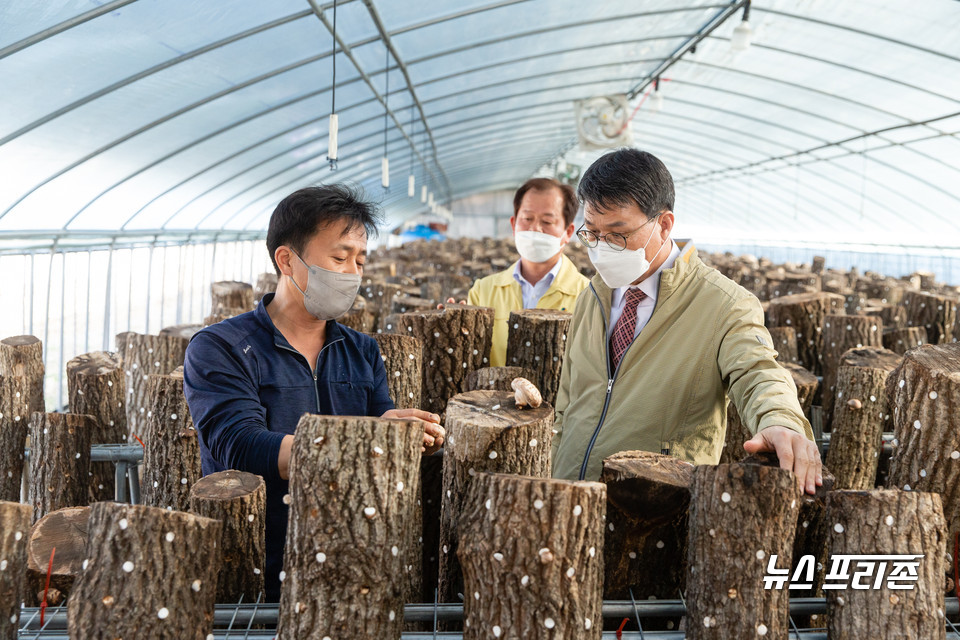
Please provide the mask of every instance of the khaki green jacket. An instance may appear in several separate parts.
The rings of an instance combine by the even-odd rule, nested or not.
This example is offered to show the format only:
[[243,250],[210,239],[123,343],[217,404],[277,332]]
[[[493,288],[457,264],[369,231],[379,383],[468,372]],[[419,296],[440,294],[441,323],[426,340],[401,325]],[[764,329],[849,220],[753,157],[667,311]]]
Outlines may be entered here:
[[611,305],[611,291],[597,275],[579,298],[573,315],[556,404],[556,431],[552,446],[552,474],[556,478],[598,480],[605,457],[624,450],[663,452],[695,464],[717,464],[725,439],[727,393],[752,434],[774,424],[793,429],[813,440],[812,430],[800,408],[792,376],[775,361],[776,356],[758,299],[701,261],[689,243],[671,269],[662,270],[657,301],[650,320],[626,351],[616,372],[609,373],[606,331]]
[[[505,366],[508,335],[508,327],[509,313],[523,309],[522,288],[513,276],[516,262],[509,268],[476,281],[468,293],[468,304],[483,307],[491,307],[495,309],[495,318],[491,352],[489,358],[489,367]],[[578,296],[589,284],[589,280],[580,273],[574,263],[566,255],[561,255],[561,266],[551,285],[540,299],[537,305],[538,309],[554,309],[572,312]]]

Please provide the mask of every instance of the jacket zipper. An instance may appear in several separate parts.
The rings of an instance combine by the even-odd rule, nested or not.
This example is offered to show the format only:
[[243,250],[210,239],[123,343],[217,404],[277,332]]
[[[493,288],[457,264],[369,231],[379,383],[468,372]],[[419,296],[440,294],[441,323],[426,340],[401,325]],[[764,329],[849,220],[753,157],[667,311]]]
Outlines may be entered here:
[[[627,353],[635,340],[637,336],[635,335],[621,357],[621,359],[613,373],[612,377],[608,378],[605,398],[600,418],[587,447],[579,475],[579,480],[584,481],[590,456],[606,416],[610,402],[613,386],[620,367]],[[607,370],[608,376],[610,373],[610,363],[609,342],[606,338],[607,319],[603,311],[603,307],[599,297],[592,284],[590,284],[590,288],[600,304],[601,315],[604,317],[604,340]]]
[[[321,349],[318,354],[316,363],[312,373],[313,383],[313,389],[315,393],[316,405],[316,409],[318,413],[321,411],[319,393],[317,387],[318,378],[317,371],[319,364],[320,355],[331,345],[341,341],[342,337],[330,342],[326,343]],[[275,346],[293,353],[306,360],[301,353],[293,349],[280,344],[275,344]]]

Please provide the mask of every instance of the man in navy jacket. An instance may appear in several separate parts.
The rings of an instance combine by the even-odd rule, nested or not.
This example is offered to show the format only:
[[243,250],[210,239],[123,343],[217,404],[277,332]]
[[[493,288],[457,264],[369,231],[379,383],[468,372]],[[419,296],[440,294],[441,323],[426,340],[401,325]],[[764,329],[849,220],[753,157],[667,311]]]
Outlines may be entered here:
[[423,420],[424,426],[424,452],[431,453],[442,445],[444,433],[437,415],[414,409],[396,410],[389,394],[385,369],[376,340],[335,322],[355,297],[366,256],[367,235],[376,231],[377,213],[373,205],[362,201],[354,191],[340,185],[304,188],[285,198],[276,208],[269,223],[267,246],[279,277],[276,294],[265,295],[255,310],[215,324],[197,333],[187,348],[184,371],[184,390],[194,423],[199,432],[203,475],[227,469],[247,471],[263,476],[267,492],[265,594],[267,601],[278,601],[288,514],[284,498],[288,492],[289,462],[296,425],[303,414],[375,416]]

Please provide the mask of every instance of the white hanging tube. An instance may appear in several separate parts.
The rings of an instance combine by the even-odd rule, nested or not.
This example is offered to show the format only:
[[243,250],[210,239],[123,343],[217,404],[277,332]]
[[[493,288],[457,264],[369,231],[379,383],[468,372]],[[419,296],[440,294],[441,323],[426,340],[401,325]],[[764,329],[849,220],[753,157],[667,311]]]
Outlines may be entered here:
[[411,198],[415,197],[415,176],[411,173],[408,178],[408,184],[407,195]]
[[381,184],[384,189],[389,189],[389,160],[387,156],[383,156],[381,162]]
[[327,159],[332,162],[338,161],[338,116],[336,113],[332,113],[329,117],[329,129],[328,148]]

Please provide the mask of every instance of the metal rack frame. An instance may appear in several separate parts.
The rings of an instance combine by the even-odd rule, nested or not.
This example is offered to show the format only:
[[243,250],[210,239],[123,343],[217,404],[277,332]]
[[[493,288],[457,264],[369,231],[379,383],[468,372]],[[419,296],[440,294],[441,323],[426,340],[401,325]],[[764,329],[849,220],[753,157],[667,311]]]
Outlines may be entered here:
[[[241,599],[237,604],[218,604],[215,609],[213,637],[217,640],[266,639],[275,637],[279,611],[279,604],[259,602],[245,603]],[[637,630],[622,631],[622,638],[645,640],[683,640],[685,631],[643,631],[640,618],[684,616],[687,609],[682,598],[678,600],[603,601],[603,618],[612,620],[628,618],[637,626]],[[404,608],[404,622],[431,623],[432,631],[404,631],[401,636],[405,640],[430,640],[436,638],[462,639],[462,632],[438,632],[438,622],[463,620],[463,604],[434,603],[408,603]],[[66,605],[47,609],[44,624],[40,624],[40,608],[26,608],[22,609],[18,639],[23,640],[67,640],[67,618]],[[827,640],[826,629],[799,629],[791,616],[822,614],[826,612],[825,598],[791,598],[790,603],[790,639]],[[948,618],[960,614],[960,606],[956,598],[950,598],[945,604],[947,639],[960,640],[960,631]],[[617,637],[615,631],[605,631],[601,637],[605,639]]]

